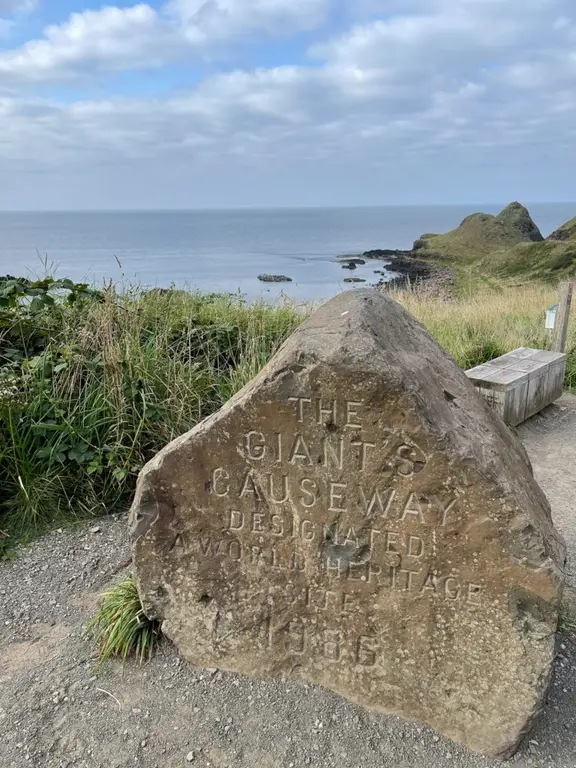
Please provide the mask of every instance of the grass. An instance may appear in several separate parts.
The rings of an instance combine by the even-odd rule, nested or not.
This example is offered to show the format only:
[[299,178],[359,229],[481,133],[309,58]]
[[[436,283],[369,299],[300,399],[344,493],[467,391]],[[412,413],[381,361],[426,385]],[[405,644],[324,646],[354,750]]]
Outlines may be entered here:
[[[395,293],[394,297],[419,319],[431,334],[454,358],[463,369],[469,368],[519,347],[550,348],[552,339],[551,332],[544,327],[545,310],[556,302],[556,290],[545,285],[534,283],[516,287],[506,286],[497,290],[493,288],[465,293],[452,302],[445,302],[422,294],[417,291]],[[573,321],[569,327],[567,346],[568,357],[565,384],[567,389],[576,389],[576,325]]]
[[[135,287],[120,296],[111,287],[94,297],[78,289],[78,299],[68,304],[61,298],[49,304],[18,299],[0,311],[0,555],[50,527],[129,508],[138,471],[159,449],[219,408],[260,370],[304,316],[292,306],[247,305],[239,296],[205,295],[181,291],[144,291]],[[410,310],[465,369],[520,346],[549,347],[551,339],[544,327],[544,310],[556,301],[554,290],[536,284],[522,287],[465,291],[453,303],[427,297],[417,291],[394,293],[394,297]],[[576,388],[576,332],[571,326],[568,342],[567,388]]]
[[442,264],[448,264],[454,272],[458,289],[468,273],[473,272],[479,284],[483,280],[508,280],[537,281],[553,283],[576,274],[576,218],[567,222],[556,230],[548,240],[540,240],[541,235],[532,221],[527,210],[518,204],[511,204],[496,216],[480,213],[471,214],[454,230],[441,234],[425,234],[416,243],[420,254]]
[[150,659],[160,638],[160,630],[159,623],[148,619],[144,613],[133,577],[128,575],[124,580],[112,586],[102,594],[99,610],[89,624],[88,629],[96,643],[99,665],[113,657],[119,657],[124,661],[130,656],[135,656],[141,664]]
[[190,293],[132,290],[121,296],[110,288],[97,299],[87,298],[67,306],[61,302],[33,309],[24,301],[0,311],[0,488],[0,552],[50,526],[128,508],[139,469],[164,445],[216,410],[257,373],[299,322],[302,317],[290,306],[246,305],[239,297]]
[[576,240],[567,241],[546,241],[538,243],[523,243],[506,250],[496,250],[489,254],[480,262],[479,267],[482,271],[505,278],[546,281],[555,281],[559,279],[573,276],[576,272]]
[[423,255],[435,254],[446,259],[454,259],[460,263],[470,263],[498,249],[508,249],[520,243],[536,239],[541,240],[542,236],[530,218],[528,210],[517,203],[512,203],[504,208],[498,215],[475,213],[467,216],[457,228],[442,234],[425,234],[417,241],[417,247],[422,250]]

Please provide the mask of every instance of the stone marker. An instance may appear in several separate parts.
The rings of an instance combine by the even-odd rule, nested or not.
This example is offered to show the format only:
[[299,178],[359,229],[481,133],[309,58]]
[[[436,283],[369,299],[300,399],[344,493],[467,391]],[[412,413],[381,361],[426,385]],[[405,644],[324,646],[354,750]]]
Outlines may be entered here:
[[467,377],[407,312],[379,291],[362,289],[337,296],[307,320],[256,378],[218,412],[166,447],[142,472],[130,518],[137,588],[148,616],[162,619],[164,632],[191,663],[262,677],[293,676],[320,684],[368,708],[424,721],[449,737],[491,757],[511,754],[541,707],[550,676],[559,599],[563,578],[564,546],[551,521],[549,505],[535,481],[521,444],[476,392]]

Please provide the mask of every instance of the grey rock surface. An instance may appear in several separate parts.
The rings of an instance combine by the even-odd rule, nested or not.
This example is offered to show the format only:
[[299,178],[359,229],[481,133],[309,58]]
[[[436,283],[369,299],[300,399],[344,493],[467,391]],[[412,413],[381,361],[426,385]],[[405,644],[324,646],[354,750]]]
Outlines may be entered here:
[[165,448],[142,472],[131,516],[134,562],[141,596],[147,615],[162,619],[164,632],[191,663],[260,677],[298,678],[324,686],[372,710],[424,721],[454,740],[492,757],[512,754],[543,703],[551,672],[558,607],[563,580],[564,544],[553,526],[548,502],[535,481],[523,446],[481,399],[466,376],[404,309],[380,292],[362,289],[338,296],[312,315],[291,337],[265,369],[220,411]]

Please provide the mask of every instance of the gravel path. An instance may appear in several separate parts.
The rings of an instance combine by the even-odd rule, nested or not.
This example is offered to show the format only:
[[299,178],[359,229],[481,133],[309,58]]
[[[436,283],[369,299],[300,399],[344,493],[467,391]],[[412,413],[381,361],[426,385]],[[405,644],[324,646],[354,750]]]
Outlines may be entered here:
[[[165,643],[149,665],[111,663],[96,675],[85,628],[101,590],[128,567],[125,520],[115,516],[71,531],[54,532],[27,548],[17,560],[0,565],[0,767],[27,766],[70,768],[176,768],[184,766],[222,768],[389,768],[487,768],[500,763],[476,756],[435,735],[431,730],[390,717],[373,715],[320,688],[295,682],[255,682],[215,670],[200,670],[181,663],[174,649]],[[571,504],[576,495],[576,398],[566,397],[518,430],[533,460],[536,476],[550,499],[558,527],[567,539],[572,563],[576,563],[576,521],[571,518]],[[555,675],[548,707],[511,765],[526,768],[574,768],[576,764],[576,644],[568,637],[560,637]]]
[[[529,453],[536,479],[548,497],[552,508],[555,525],[565,538],[568,550],[568,570],[565,597],[576,617],[576,396],[565,394],[556,404],[546,409],[543,413],[532,418],[519,427],[518,434]],[[572,765],[576,766],[576,758]]]

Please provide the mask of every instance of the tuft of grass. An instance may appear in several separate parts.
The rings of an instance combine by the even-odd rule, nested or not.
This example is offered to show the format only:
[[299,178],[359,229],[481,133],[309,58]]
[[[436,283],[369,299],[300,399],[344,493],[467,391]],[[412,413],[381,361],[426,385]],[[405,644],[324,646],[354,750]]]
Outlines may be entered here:
[[89,623],[88,628],[94,639],[100,664],[115,656],[125,660],[133,654],[141,664],[152,656],[160,637],[160,627],[158,622],[148,619],[144,613],[134,579],[131,575],[120,582],[112,586],[101,595],[101,602],[98,612]]

